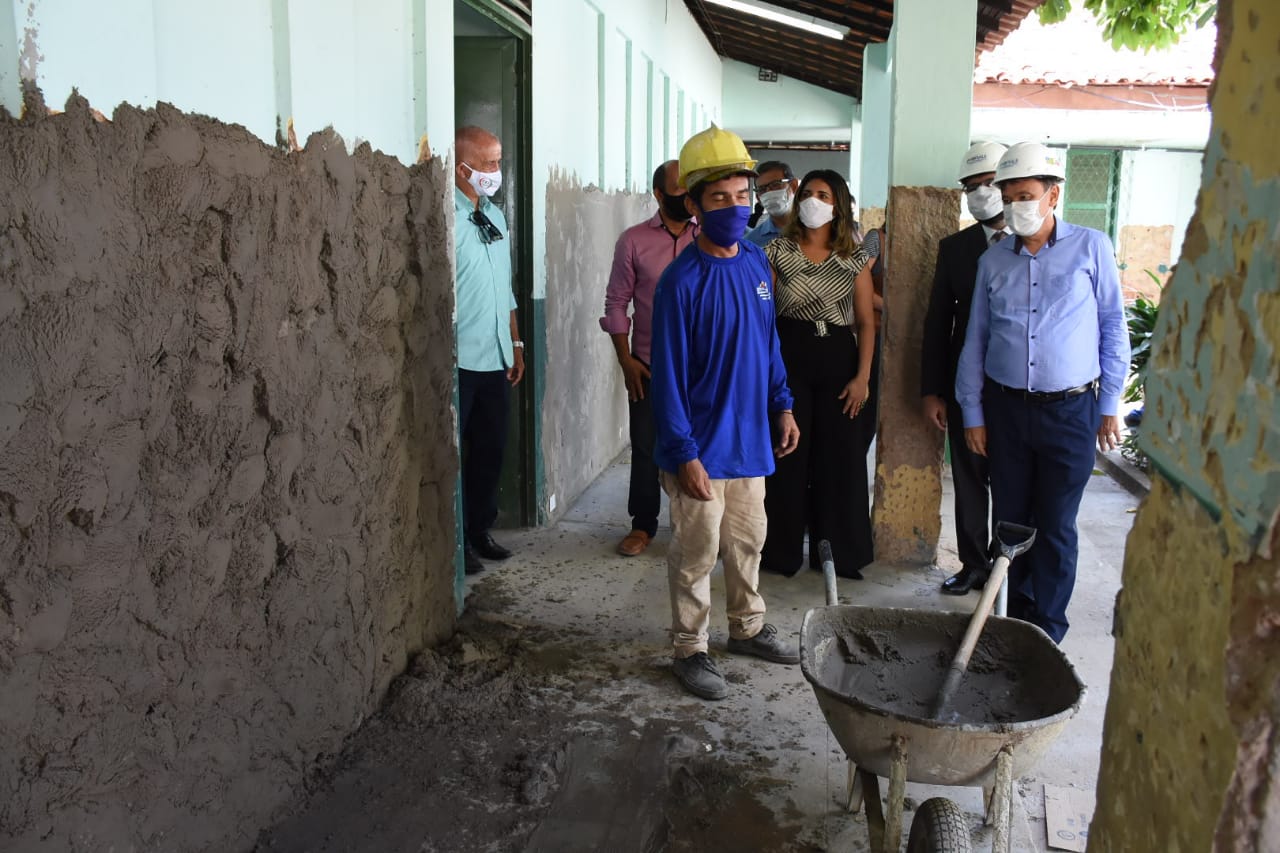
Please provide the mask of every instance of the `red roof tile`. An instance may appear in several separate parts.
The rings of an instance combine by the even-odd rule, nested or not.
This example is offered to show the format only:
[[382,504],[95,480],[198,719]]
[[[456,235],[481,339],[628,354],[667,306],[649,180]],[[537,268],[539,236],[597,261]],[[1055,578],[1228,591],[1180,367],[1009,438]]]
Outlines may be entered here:
[[1065,86],[1134,85],[1207,86],[1213,78],[1212,61],[1217,31],[1212,23],[1198,30],[1193,27],[1169,50],[1136,51],[1126,49],[1114,50],[1102,34],[1102,26],[1086,9],[1078,8],[1060,24],[1041,26],[1037,15],[1031,14],[997,47],[980,55],[975,70],[974,83],[1040,84]]

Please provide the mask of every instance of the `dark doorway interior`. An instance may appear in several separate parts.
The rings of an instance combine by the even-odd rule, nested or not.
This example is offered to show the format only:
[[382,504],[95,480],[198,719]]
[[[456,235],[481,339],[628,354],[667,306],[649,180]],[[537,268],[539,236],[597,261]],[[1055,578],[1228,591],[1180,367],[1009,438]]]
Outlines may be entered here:
[[[535,354],[542,350],[541,329],[534,327],[531,250],[529,36],[525,23],[496,0],[455,0],[455,119],[458,126],[475,125],[495,133],[503,143],[503,187],[494,200],[502,207],[510,228],[518,322],[527,345],[526,364],[530,372],[539,364]],[[535,483],[536,450],[532,375],[528,375],[515,390],[499,497],[498,527],[526,526],[536,522]]]

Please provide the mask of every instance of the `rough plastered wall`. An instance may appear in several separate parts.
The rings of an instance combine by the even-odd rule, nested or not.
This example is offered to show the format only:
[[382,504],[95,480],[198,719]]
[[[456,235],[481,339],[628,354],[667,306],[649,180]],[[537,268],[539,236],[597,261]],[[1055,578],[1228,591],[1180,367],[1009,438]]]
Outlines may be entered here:
[[49,117],[32,92],[22,122],[0,114],[0,848],[10,851],[247,850],[265,819],[376,705],[411,653],[452,631],[454,435],[451,408],[453,287],[447,176],[437,162],[409,169],[363,146],[350,156],[336,135],[315,134],[297,154],[268,148],[245,130],[161,106],[147,112],[122,105],[108,123],[94,120],[85,101],[74,95],[63,114]]
[[[1117,258],[1121,272],[1121,280],[1125,301],[1141,296],[1159,301],[1161,289],[1170,277],[1169,259],[1172,249],[1174,227],[1170,225],[1126,225],[1121,228],[1117,249]],[[1148,271],[1156,276],[1158,280],[1154,280]]]
[[1124,580],[1116,616],[1116,654],[1107,713],[1097,812],[1092,828],[1090,850],[1269,851],[1280,849],[1280,570],[1277,514],[1280,510],[1280,165],[1276,160],[1273,117],[1280,113],[1280,23],[1269,0],[1226,0],[1218,5],[1218,72],[1212,95],[1213,130],[1206,154],[1201,190],[1178,268],[1162,299],[1160,325],[1148,382],[1142,444],[1158,471],[1128,543]]
[[881,368],[875,489],[872,517],[876,561],[894,563],[924,565],[934,561],[941,525],[941,471],[943,435],[920,415],[920,359],[923,330],[932,284],[939,240],[956,231],[960,191],[929,187],[891,186],[889,199],[888,254],[881,336]]
[[[605,193],[592,186],[584,188],[576,178],[554,171],[547,187],[546,389],[542,413],[542,445],[546,495],[555,497],[556,506],[548,511],[551,519],[557,518],[629,443],[626,393],[611,340],[599,325],[616,240],[623,230],[650,217],[657,207],[649,193]],[[624,502],[617,512],[620,529],[630,522]]]

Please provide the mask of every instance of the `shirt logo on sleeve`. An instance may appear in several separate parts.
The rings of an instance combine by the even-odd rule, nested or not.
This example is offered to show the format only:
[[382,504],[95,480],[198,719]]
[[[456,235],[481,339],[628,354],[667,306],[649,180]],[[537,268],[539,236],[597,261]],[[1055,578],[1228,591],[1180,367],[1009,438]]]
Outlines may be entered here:
[[762,301],[771,301],[772,297],[770,289],[768,285],[765,281],[761,281],[758,286],[756,292]]

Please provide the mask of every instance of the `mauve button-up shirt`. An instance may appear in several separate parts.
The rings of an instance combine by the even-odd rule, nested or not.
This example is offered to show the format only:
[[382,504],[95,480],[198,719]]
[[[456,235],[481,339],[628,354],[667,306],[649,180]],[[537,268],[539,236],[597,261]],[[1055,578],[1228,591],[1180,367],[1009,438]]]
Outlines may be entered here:
[[[665,269],[697,236],[696,222],[691,220],[676,238],[666,228],[659,215],[655,213],[650,219],[625,230],[616,243],[611,272],[605,295],[604,314],[599,321],[602,329],[609,334],[631,334],[631,348],[634,355],[648,365],[651,360],[652,320],[653,300],[658,280]],[[627,311],[634,302],[634,314],[630,318]]]

